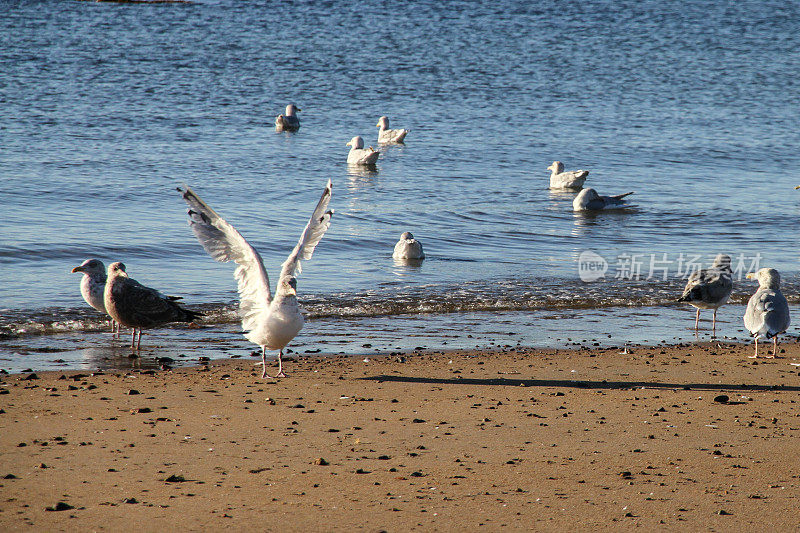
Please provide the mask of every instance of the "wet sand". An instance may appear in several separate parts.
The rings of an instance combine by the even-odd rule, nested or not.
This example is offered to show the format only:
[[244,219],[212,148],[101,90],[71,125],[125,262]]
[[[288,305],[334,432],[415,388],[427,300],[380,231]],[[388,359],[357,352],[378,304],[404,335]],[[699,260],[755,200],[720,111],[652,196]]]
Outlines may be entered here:
[[635,529],[654,530],[787,530],[800,528],[800,366],[800,344],[785,342],[781,359],[748,359],[752,345],[708,343],[649,348],[635,346],[629,353],[599,348],[568,351],[520,349],[444,353],[418,352],[376,357],[303,358],[288,362],[289,379],[262,382],[256,359],[212,361],[207,367],[131,372],[51,372],[0,376],[0,531],[260,530],[271,531],[471,531]]

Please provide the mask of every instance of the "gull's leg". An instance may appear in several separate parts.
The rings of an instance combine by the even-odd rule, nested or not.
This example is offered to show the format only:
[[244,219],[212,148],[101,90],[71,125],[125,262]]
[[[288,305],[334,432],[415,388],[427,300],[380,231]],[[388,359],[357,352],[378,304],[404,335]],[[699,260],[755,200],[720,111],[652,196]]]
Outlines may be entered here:
[[265,378],[270,378],[267,373],[266,368],[266,348],[265,344],[262,348],[262,379]]
[[136,329],[137,328],[133,328],[132,331],[131,348],[134,349],[135,347]]
[[717,311],[716,307],[713,311],[712,324],[712,338],[716,337],[715,333],[716,317]]
[[286,375],[282,370],[282,350],[283,349],[279,350],[278,358],[279,366],[278,372],[275,377],[275,378],[286,377]]
[[776,334],[773,338],[773,349],[772,358],[776,358],[777,356],[777,341],[778,337]]
[[758,356],[758,338],[756,335],[755,340],[755,354],[751,356],[748,356],[748,358],[757,358]]
[[138,352],[140,349],[142,333],[142,329],[140,327],[138,335],[138,340],[137,344],[136,349]]

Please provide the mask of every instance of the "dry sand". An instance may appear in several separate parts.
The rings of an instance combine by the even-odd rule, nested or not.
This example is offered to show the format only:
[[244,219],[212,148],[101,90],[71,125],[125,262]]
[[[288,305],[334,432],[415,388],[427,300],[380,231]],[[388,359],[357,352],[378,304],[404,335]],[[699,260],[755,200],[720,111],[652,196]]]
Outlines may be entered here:
[[254,360],[213,361],[209,367],[154,372],[100,373],[55,372],[0,376],[0,530],[141,531],[185,530],[280,531],[470,531],[639,529],[650,530],[797,530],[800,526],[800,408],[799,344],[786,343],[782,359],[748,360],[752,346],[711,344],[617,350],[521,350],[417,354],[369,358],[306,358],[288,363],[289,379],[262,382]]

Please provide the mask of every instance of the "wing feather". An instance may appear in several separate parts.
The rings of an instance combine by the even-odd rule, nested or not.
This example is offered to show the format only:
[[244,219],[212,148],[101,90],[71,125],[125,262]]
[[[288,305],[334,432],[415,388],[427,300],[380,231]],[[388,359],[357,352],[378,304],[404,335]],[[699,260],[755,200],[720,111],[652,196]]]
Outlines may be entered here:
[[333,211],[327,209],[331,199],[332,189],[332,183],[329,178],[325,189],[297,244],[282,266],[279,282],[288,276],[296,277],[302,272],[301,260],[307,260],[311,258],[317,245],[329,227]]
[[260,255],[235,228],[221,217],[195,194],[190,187],[184,185],[185,190],[178,189],[188,206],[189,223],[195,235],[203,247],[212,258],[219,262],[234,261],[238,266],[233,274],[237,282],[240,299],[239,313],[242,319],[243,329],[248,331],[254,328],[257,316],[267,310],[272,299],[269,284],[269,279]]

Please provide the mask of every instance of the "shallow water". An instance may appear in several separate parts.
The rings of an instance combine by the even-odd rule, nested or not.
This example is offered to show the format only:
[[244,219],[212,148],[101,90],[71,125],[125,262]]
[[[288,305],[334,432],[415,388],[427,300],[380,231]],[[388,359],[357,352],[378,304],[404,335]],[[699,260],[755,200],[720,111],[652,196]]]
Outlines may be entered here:
[[[328,177],[334,181],[333,224],[299,279],[300,296],[312,320],[302,333],[305,344],[318,322],[340,331],[375,330],[399,343],[422,326],[430,335],[428,347],[445,346],[448,324],[461,314],[497,319],[511,312],[525,342],[544,342],[546,335],[523,334],[526,315],[607,313],[608,306],[654,306],[666,328],[682,329],[689,309],[669,308],[691,267],[707,266],[718,251],[733,255],[738,278],[755,266],[773,266],[782,272],[786,296],[795,304],[800,283],[796,231],[800,207],[797,122],[798,5],[773,2],[743,2],[735,4],[636,2],[506,2],[490,4],[418,2],[411,6],[380,2],[350,4],[219,1],[158,5],[30,1],[13,4],[0,21],[0,97],[5,117],[0,125],[0,236],[0,332],[7,343],[37,344],[61,336],[86,344],[102,322],[81,300],[72,267],[89,257],[124,261],[132,277],[210,312],[209,326],[235,330],[233,266],[214,263],[200,248],[186,225],[184,205],[174,188],[187,182],[259,249],[273,278],[296,241]],[[547,166],[554,160],[591,171],[586,184],[606,195],[632,191],[635,208],[587,216],[571,212],[572,193],[549,192]],[[356,133],[375,144],[377,118],[385,113],[395,127],[411,128],[406,145],[384,147],[375,171],[348,169],[345,143]],[[423,242],[428,258],[418,267],[394,264],[390,253],[399,233],[409,230]],[[578,279],[579,256],[590,249],[608,262],[605,279],[587,284]],[[271,122],[289,101],[299,105],[302,128],[295,134],[276,134]],[[733,301],[740,305],[756,285],[740,282]],[[610,318],[607,335],[620,333]]]

